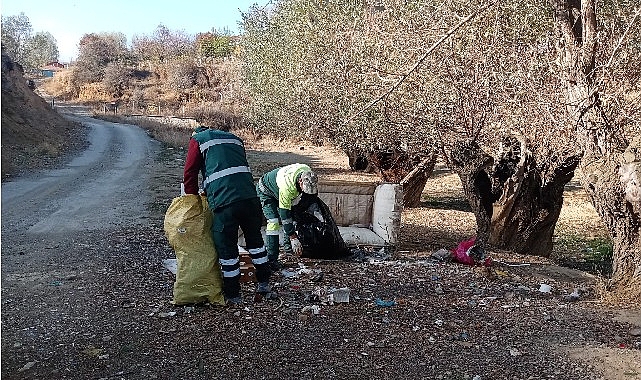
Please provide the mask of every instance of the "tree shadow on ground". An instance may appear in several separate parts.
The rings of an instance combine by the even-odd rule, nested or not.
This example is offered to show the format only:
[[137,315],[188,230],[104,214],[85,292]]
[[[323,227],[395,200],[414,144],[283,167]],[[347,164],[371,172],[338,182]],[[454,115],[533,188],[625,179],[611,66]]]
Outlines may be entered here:
[[401,230],[402,240],[398,250],[408,250],[422,252],[422,254],[428,256],[433,252],[441,248],[450,249],[454,249],[461,241],[469,239],[470,235],[468,231],[457,230],[444,226],[441,228],[434,228],[416,224],[404,223]]
[[560,265],[566,267],[579,270],[596,275],[604,277],[610,277],[612,273],[613,257],[613,253],[612,242],[608,239],[600,237],[594,238],[589,238],[577,236],[564,236],[559,238],[555,242],[555,249],[551,258]]
[[424,195],[419,205],[419,207],[431,208],[434,209],[451,210],[467,212],[473,212],[467,200],[458,197],[448,196],[441,196],[437,197],[427,196]]

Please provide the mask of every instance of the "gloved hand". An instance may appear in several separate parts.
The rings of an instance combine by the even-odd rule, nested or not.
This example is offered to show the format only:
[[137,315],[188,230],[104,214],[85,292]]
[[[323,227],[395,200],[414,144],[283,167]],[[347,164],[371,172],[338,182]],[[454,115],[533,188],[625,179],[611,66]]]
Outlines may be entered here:
[[295,255],[300,257],[302,255],[303,251],[303,247],[300,241],[297,237],[295,238],[291,238],[290,236],[290,241],[293,253]]

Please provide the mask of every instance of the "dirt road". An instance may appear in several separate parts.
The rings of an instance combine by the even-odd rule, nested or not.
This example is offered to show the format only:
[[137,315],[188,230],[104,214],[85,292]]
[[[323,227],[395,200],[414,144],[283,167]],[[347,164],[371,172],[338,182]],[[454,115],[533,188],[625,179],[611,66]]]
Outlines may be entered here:
[[[159,143],[149,138],[145,131],[135,126],[110,123],[88,117],[81,109],[68,116],[85,125],[89,144],[86,150],[59,169],[30,174],[2,184],[2,378],[39,378],[47,374],[53,378],[94,378],[94,363],[88,363],[89,370],[78,364],[79,357],[95,359],[92,349],[96,343],[82,341],[100,334],[99,343],[116,335],[131,336],[131,333],[120,334],[122,315],[113,312],[113,306],[123,311],[120,299],[131,300],[135,292],[125,280],[133,280],[142,284],[153,270],[139,270],[140,266],[150,265],[138,253],[132,265],[118,255],[131,256],[131,251],[118,244],[125,236],[140,245],[142,231],[154,229],[152,245],[168,249],[157,224],[150,223],[149,206],[154,200],[154,193],[150,191],[151,169],[158,157]],[[165,278],[161,276],[161,283],[167,297]],[[164,275],[158,264],[156,274]]]
[[17,234],[36,237],[40,240],[48,240],[39,234],[61,233],[65,234],[78,233],[89,230],[100,230],[116,224],[127,225],[140,222],[141,217],[144,213],[147,193],[144,186],[148,175],[144,167],[154,158],[158,144],[149,138],[143,130],[138,127],[112,123],[84,117],[79,119],[88,129],[89,148],[63,168],[53,171],[36,174],[2,184],[2,216],[3,234]]

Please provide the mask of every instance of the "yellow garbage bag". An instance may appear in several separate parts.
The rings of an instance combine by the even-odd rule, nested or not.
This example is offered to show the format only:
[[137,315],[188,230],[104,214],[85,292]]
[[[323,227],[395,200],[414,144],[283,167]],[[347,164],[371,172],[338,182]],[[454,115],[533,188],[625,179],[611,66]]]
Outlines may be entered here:
[[177,270],[173,293],[173,303],[179,305],[206,302],[214,304],[224,304],[224,297],[222,291],[222,276],[210,230],[212,224],[213,216],[205,196],[191,194],[174,198],[166,213],[164,221],[164,230],[169,243],[176,253],[177,261]]

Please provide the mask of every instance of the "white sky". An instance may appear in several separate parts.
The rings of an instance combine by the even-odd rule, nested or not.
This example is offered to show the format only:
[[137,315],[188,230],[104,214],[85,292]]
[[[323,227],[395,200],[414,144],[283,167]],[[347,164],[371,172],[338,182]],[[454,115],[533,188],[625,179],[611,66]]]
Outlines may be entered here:
[[87,0],[57,0],[53,1],[37,0],[1,0],[0,11],[3,17],[17,15],[23,12],[30,20],[33,32],[50,32],[56,39],[60,53],[59,60],[64,63],[77,58],[77,45],[83,34],[106,32],[120,32],[126,35],[128,44],[134,35],[151,35],[161,23],[172,31],[182,31],[193,35],[210,31],[214,28],[218,30],[226,28],[233,33],[239,33],[238,23],[241,19],[241,11],[246,12],[253,3],[262,6],[268,4],[270,0],[188,0],[178,1],[124,0],[93,1]]

